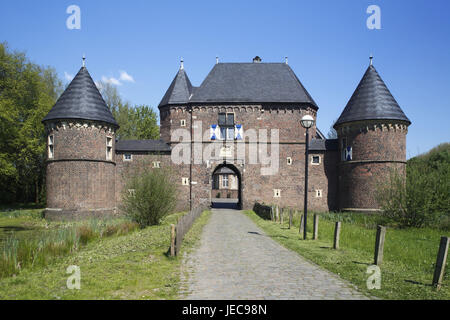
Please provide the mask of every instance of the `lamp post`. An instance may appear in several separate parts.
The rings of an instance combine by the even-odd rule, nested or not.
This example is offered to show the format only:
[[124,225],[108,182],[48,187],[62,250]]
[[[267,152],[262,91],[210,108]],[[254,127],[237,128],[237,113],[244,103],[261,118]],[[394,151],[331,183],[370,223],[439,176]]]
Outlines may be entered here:
[[307,206],[308,184],[308,173],[309,151],[309,128],[313,127],[314,122],[314,118],[313,117],[309,115],[304,115],[301,120],[301,124],[306,130],[305,153],[305,176],[304,199],[304,240],[308,239],[307,238]]

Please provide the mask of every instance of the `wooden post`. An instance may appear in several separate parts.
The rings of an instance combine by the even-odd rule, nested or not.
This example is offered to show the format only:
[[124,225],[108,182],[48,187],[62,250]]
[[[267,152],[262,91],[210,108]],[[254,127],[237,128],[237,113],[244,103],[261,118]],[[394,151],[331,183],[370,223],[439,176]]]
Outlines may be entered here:
[[175,256],[176,253],[175,248],[175,233],[176,235],[175,226],[174,224],[171,224],[171,241],[170,252],[171,256]]
[[376,240],[375,249],[374,264],[378,266],[382,264],[383,258],[383,252],[385,239],[386,229],[385,227],[379,225],[377,228]]
[[318,238],[318,230],[319,220],[319,216],[318,214],[314,214],[313,232],[313,240],[317,240]]
[[292,226],[293,214],[293,210],[291,209],[289,209],[289,228],[290,230]]
[[435,269],[432,286],[436,288],[436,290],[440,290],[441,287],[445,269],[447,257],[449,246],[450,241],[449,240],[450,238],[442,236],[440,242]]
[[341,228],[341,222],[336,222],[335,227],[334,239],[334,243],[333,248],[337,250],[338,249],[339,249],[340,232]]
[[300,222],[299,233],[302,234],[304,230],[303,231],[304,227],[304,215],[302,214],[300,214]]

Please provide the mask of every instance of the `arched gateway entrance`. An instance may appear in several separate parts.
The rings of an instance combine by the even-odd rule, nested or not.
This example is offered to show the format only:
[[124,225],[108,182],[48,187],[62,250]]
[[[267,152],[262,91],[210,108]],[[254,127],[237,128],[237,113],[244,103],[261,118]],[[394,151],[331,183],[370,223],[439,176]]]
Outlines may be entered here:
[[211,206],[214,208],[229,208],[242,209],[242,179],[240,171],[232,164],[223,163],[223,164],[218,165],[212,174]]

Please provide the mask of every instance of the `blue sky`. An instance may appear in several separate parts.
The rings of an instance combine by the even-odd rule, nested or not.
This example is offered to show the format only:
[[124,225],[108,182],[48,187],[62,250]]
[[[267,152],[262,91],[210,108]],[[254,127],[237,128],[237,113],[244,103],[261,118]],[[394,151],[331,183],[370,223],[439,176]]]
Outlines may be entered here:
[[[186,70],[193,84],[198,87],[214,65],[216,54],[222,62],[249,62],[257,54],[266,62],[281,62],[288,55],[290,65],[319,106],[318,127],[326,134],[331,124],[339,116],[368,66],[370,53],[374,54],[374,65],[405,113],[412,121],[407,138],[407,158],[426,151],[442,142],[449,142],[450,96],[450,0],[419,1],[344,0],[296,1],[165,1],[131,0],[126,1],[42,0],[2,0],[0,7],[0,41],[7,41],[11,48],[26,52],[33,62],[55,67],[62,80],[66,75],[74,75],[80,68],[82,55],[86,53],[88,69],[95,80],[115,79],[120,81],[119,90],[122,96],[134,104],[147,104],[156,108],[178,69],[180,57],[184,58]],[[66,28],[67,7],[74,4],[81,8],[81,30],[70,30]],[[369,5],[378,5],[381,10],[381,30],[369,30],[365,24],[369,15],[365,12]],[[127,74],[120,80],[121,71]]]

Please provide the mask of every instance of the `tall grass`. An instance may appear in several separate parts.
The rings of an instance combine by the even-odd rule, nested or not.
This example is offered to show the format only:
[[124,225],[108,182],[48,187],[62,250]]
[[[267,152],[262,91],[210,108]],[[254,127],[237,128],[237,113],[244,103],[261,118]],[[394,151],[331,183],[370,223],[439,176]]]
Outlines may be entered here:
[[14,235],[6,239],[3,243],[0,253],[0,278],[7,277],[16,274],[25,268],[31,268],[39,266],[44,266],[50,263],[58,257],[65,255],[77,250],[81,247],[96,239],[118,235],[123,235],[138,229],[138,225],[130,221],[122,221],[92,219],[87,221],[63,225],[57,229],[44,232],[37,237],[32,239],[21,239]]

